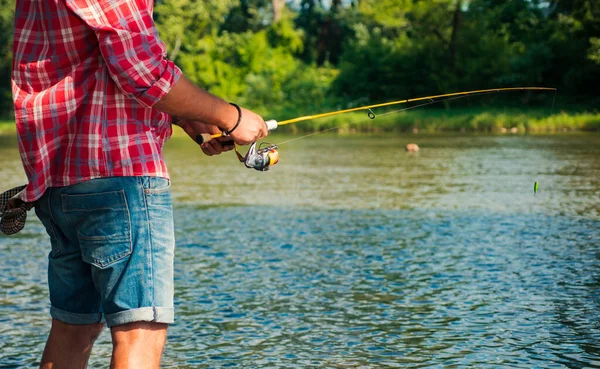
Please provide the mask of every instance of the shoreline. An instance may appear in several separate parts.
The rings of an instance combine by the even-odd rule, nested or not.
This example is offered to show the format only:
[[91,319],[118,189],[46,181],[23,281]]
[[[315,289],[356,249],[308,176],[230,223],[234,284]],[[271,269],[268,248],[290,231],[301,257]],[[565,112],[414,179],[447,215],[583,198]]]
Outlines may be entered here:
[[[292,125],[280,127],[277,132],[292,134],[311,133],[330,129],[338,134],[379,133],[433,133],[437,134],[454,133],[531,134],[550,134],[576,132],[600,132],[600,113],[571,113],[561,112],[551,116],[540,111],[526,112],[518,111],[498,112],[479,109],[452,111],[441,110],[437,111],[404,112],[395,114],[383,112],[374,119],[367,118],[365,113],[359,112],[315,120],[302,122]],[[0,120],[0,134],[16,134],[15,122],[11,120]],[[179,135],[182,131],[174,129],[174,135]]]

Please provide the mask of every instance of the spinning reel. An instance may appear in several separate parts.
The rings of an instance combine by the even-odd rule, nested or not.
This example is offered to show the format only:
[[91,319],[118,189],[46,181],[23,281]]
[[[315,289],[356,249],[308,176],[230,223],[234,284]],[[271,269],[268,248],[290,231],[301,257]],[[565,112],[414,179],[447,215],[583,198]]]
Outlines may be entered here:
[[263,172],[269,170],[271,166],[275,165],[279,160],[278,146],[274,144],[261,143],[258,149],[256,147],[258,142],[253,142],[245,156],[242,156],[238,151],[236,146],[236,154],[239,160],[248,168]]
[[[256,147],[258,142],[253,142],[245,156],[242,156],[235,146],[235,151],[238,158],[247,168],[254,169],[261,172],[268,171],[270,167],[276,164],[279,160],[278,145],[275,144],[261,143],[258,149]],[[270,120],[265,122],[269,131],[276,129],[279,123],[275,120]]]

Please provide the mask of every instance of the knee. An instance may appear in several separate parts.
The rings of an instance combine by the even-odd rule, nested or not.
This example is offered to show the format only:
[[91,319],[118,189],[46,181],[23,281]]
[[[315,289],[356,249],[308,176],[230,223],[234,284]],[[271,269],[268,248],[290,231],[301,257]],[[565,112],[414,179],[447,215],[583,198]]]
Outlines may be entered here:
[[102,331],[104,327],[104,324],[94,324],[93,326],[85,327],[87,328],[85,332],[84,333],[84,337],[91,342],[93,342],[98,338]]
[[112,327],[111,330],[113,345],[113,357],[111,367],[116,369],[127,368],[142,368],[159,369],[163,349],[166,341],[167,325],[158,323],[148,322],[135,322],[131,323]]
[[55,335],[60,337],[73,346],[88,346],[94,342],[102,332],[104,324],[74,325],[67,324],[57,321],[53,321],[52,328],[52,333]]
[[112,340],[114,345],[134,346],[138,344],[154,346],[163,346],[166,340],[167,330],[167,324],[148,322],[135,322],[132,323],[116,326],[111,329]]

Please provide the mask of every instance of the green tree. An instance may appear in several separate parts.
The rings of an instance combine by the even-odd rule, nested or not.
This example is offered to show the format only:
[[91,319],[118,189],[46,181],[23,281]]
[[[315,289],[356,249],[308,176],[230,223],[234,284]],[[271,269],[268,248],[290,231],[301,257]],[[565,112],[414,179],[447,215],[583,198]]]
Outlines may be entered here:
[[167,0],[158,2],[155,7],[155,19],[161,39],[166,43],[171,59],[176,60],[180,52],[193,52],[197,47],[198,40],[207,37],[214,37],[217,33],[221,25],[220,19],[223,19],[232,9],[238,2],[234,0],[208,0],[204,1],[194,0]]
[[356,21],[355,17],[356,13],[353,9],[353,6],[344,6],[341,0],[333,0],[327,9],[321,0],[302,0],[298,9],[298,15],[295,22],[296,26],[302,30],[305,36],[305,41],[306,47],[302,55],[302,59],[309,64],[316,63],[319,67],[329,63],[337,66],[340,57],[343,51],[343,46],[346,41],[353,36],[352,26]]
[[[598,100],[596,87],[600,82],[600,0],[330,0],[156,0],[155,17],[161,38],[165,41],[169,55],[198,84],[219,95],[267,111],[276,111],[281,115],[315,105],[351,106],[367,102],[460,90],[525,85],[542,85],[560,87],[563,96],[571,96],[591,106]],[[0,0],[0,114],[11,108],[10,77],[14,0]]]
[[467,89],[490,88],[503,86],[542,85],[554,86],[566,90],[567,94],[593,96],[597,84],[589,81],[599,81],[600,40],[600,1],[584,0],[551,2],[538,0],[364,0],[359,2],[357,23],[341,58],[340,73],[334,85],[336,93],[352,100],[364,98],[376,100]]
[[595,37],[591,37],[593,38],[590,38],[590,44],[591,44],[590,48],[588,52],[588,59],[597,64],[600,64],[600,38]]
[[[598,45],[597,39],[600,35],[600,2],[593,0],[558,0],[552,2],[551,8],[554,10],[551,14],[553,25],[551,36],[547,42],[554,51],[556,55],[554,62],[554,67],[551,72],[553,79],[560,81],[561,85],[565,87],[568,93],[575,95],[597,96],[597,86],[600,82],[600,65],[593,56],[597,55]],[[596,96],[596,101],[600,100]]]
[[[471,50],[484,43],[478,41],[476,45],[464,42],[470,30],[463,20],[465,16],[465,2],[453,0],[422,1],[402,0],[388,0],[382,1],[366,0],[360,3],[358,10],[362,16],[360,25],[354,28],[357,32],[346,48],[340,66],[341,72],[336,84],[336,92],[355,98],[365,96],[376,100],[412,95],[433,93],[457,89],[467,84],[464,75],[468,73],[462,61],[467,57],[482,57]],[[502,41],[500,37],[489,37],[484,41],[496,44]],[[471,65],[480,63],[471,59]],[[366,79],[357,84],[359,78]]]
[[12,109],[11,86],[10,82],[11,74],[12,52],[13,30],[15,0],[0,0],[0,116],[8,115],[10,110]]

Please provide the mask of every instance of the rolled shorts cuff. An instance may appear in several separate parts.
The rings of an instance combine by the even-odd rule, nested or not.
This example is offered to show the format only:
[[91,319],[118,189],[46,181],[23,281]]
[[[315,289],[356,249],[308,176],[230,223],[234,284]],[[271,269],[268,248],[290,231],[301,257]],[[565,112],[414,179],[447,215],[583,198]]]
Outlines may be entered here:
[[111,327],[119,325],[142,321],[169,324],[174,323],[174,308],[156,307],[142,307],[144,308],[139,308],[111,314],[106,314],[105,319],[108,327]]
[[74,325],[85,325],[101,323],[103,321],[102,314],[98,313],[84,314],[67,312],[56,308],[52,306],[50,310],[50,313],[53,318],[64,323]]

